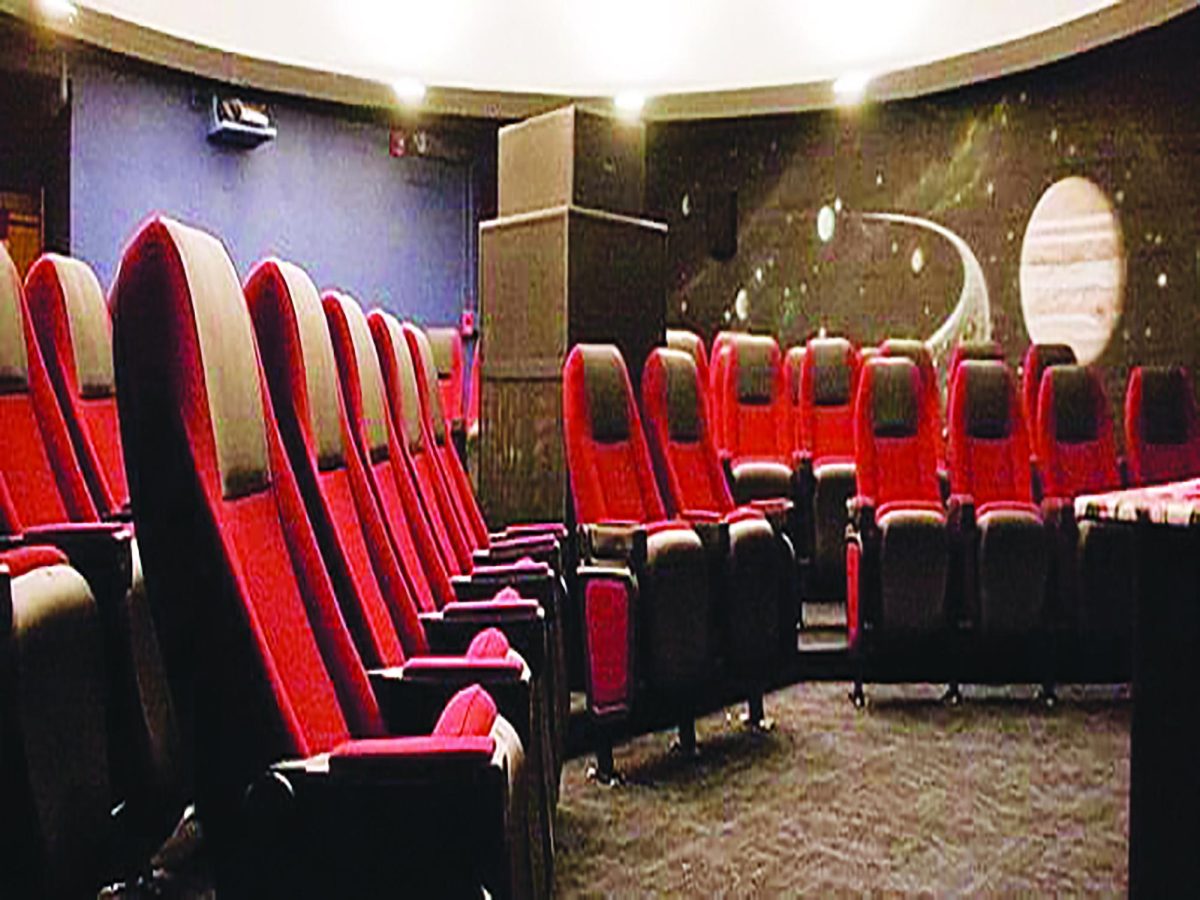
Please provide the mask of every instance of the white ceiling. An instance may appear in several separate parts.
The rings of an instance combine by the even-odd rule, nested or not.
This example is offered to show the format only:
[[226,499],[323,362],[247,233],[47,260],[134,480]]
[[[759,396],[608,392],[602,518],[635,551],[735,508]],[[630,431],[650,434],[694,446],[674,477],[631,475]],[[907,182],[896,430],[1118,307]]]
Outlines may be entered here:
[[579,95],[606,95],[631,88],[651,95],[825,81],[849,72],[885,73],[991,47],[1052,29],[1114,4],[1116,0],[205,0],[201,2],[165,2],[161,0],[84,0],[80,5],[190,41],[256,58],[384,81],[405,75],[432,85],[476,89]]

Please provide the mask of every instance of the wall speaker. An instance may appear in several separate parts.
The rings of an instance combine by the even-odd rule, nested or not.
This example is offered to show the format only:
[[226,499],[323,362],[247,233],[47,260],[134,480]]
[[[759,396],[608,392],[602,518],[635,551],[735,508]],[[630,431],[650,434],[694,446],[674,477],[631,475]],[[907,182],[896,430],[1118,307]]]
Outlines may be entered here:
[[738,236],[738,191],[722,191],[711,195],[707,204],[707,217],[706,224],[710,257],[720,261],[728,261],[737,255]]

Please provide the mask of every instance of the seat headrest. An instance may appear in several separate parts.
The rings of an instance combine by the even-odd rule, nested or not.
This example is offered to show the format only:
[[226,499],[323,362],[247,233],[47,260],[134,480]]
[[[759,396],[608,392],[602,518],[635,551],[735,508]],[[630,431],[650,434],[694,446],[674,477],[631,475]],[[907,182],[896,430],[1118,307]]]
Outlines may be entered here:
[[28,361],[22,313],[22,287],[18,271],[4,246],[0,243],[0,393],[22,392],[28,389]]
[[71,340],[78,387],[81,396],[86,399],[111,397],[115,392],[111,329],[106,302],[100,285],[91,267],[82,261],[55,254],[49,254],[42,258],[44,263],[51,266],[59,284]]
[[853,349],[849,341],[843,338],[814,338],[808,342],[807,354],[811,360],[810,365],[813,378],[813,402],[818,406],[840,406],[852,402],[851,391],[852,376],[851,357]]
[[338,407],[338,376],[333,346],[317,288],[303,269],[291,263],[278,261],[278,270],[286,285],[299,335],[310,421],[319,469],[323,471],[340,467],[345,461]]
[[916,364],[919,368],[932,363],[932,358],[928,346],[922,341],[915,339],[901,339],[894,338],[885,340],[881,346],[882,354],[889,357],[900,357],[909,359]]
[[618,443],[629,439],[631,435],[630,416],[626,386],[627,377],[624,363],[618,349],[611,345],[580,345],[580,356],[582,360],[592,438],[599,443]]
[[692,331],[681,329],[666,329],[666,345],[670,349],[684,352],[696,359],[703,354],[703,344],[701,338]]
[[332,296],[340,306],[345,316],[355,355],[360,383],[362,411],[368,444],[368,454],[371,461],[376,462],[388,456],[387,410],[379,361],[362,308],[354,298],[340,292],[327,292],[326,297]]
[[785,355],[784,363],[787,368],[788,376],[789,401],[792,406],[796,406],[800,403],[801,375],[806,351],[804,347],[791,347]]
[[1040,376],[1041,371],[1050,366],[1061,365],[1074,365],[1078,361],[1075,352],[1068,344],[1035,344],[1030,346],[1029,359],[1036,369],[1035,375]]
[[424,433],[422,428],[419,391],[415,366],[404,335],[402,323],[392,314],[383,310],[377,310],[378,315],[385,325],[398,381],[401,420],[399,424],[407,449],[414,454],[424,449]]
[[433,362],[436,369],[436,373],[439,378],[451,378],[457,355],[461,359],[461,336],[457,329],[452,327],[428,327],[425,331],[431,349]]
[[656,354],[661,363],[665,382],[669,437],[673,442],[692,443],[701,438],[700,401],[697,369],[694,358],[687,352],[660,348]]
[[872,431],[875,436],[886,438],[910,437],[917,434],[919,427],[918,385],[920,377],[916,366],[910,359],[902,358],[875,358],[870,363],[871,377]]
[[1141,430],[1143,437],[1148,443],[1165,445],[1186,443],[1189,439],[1189,425],[1188,404],[1190,388],[1188,384],[1185,371],[1179,367],[1148,367],[1141,369],[1142,394],[1141,417]]
[[1004,357],[1002,348],[998,342],[990,340],[967,340],[959,343],[955,346],[951,356],[951,369],[964,362],[971,360],[988,360],[1003,361]]
[[768,405],[773,399],[775,383],[775,368],[778,364],[778,345],[772,337],[755,335],[738,335],[734,342],[738,369],[738,402],[749,405]]
[[399,349],[418,354],[425,379],[425,396],[428,404],[434,438],[441,446],[446,436],[445,414],[442,408],[440,391],[438,390],[436,369],[430,342],[425,332],[411,323],[406,323],[401,327],[406,339]]
[[1055,440],[1070,444],[1090,442],[1098,437],[1100,424],[1096,400],[1095,375],[1086,367],[1074,365],[1055,365],[1042,377],[1051,379],[1053,410],[1055,425]]
[[975,438],[994,439],[1006,438],[1010,435],[1012,427],[1011,415],[1012,383],[1008,368],[1001,362],[993,360],[968,360],[961,362],[957,377],[964,390],[965,418],[964,426],[967,435]]

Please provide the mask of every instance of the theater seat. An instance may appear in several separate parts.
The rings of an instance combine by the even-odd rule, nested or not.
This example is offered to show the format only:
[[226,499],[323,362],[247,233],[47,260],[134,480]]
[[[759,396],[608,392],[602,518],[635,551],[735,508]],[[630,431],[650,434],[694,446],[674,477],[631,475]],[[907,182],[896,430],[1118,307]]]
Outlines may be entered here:
[[858,666],[853,699],[862,704],[862,680],[949,680],[947,585],[949,561],[949,542],[930,430],[936,426],[929,409],[922,401],[922,378],[916,365],[906,357],[876,357],[863,368],[855,405],[855,456],[857,493],[853,500],[847,540],[847,607],[850,642]]
[[1044,487],[1043,514],[1054,530],[1053,614],[1061,631],[1057,666],[1059,681],[1080,680],[1124,681],[1130,677],[1132,633],[1134,552],[1132,532],[1122,526],[1075,520],[1073,499],[1076,495],[1106,492],[1123,486],[1116,452],[1109,403],[1098,375],[1087,366],[1055,365],[1045,368],[1038,397],[1038,423],[1036,445]]
[[[965,554],[964,618],[971,627],[972,640],[967,658],[975,678],[1046,682],[1050,675],[1049,662],[1042,639],[1048,625],[1046,603],[1050,541],[1038,506],[1033,503],[1027,438],[1013,375],[1003,362],[992,360],[963,360],[956,367],[950,393],[952,402],[949,412],[951,508],[961,514]],[[980,661],[980,652],[990,652],[990,659]]]
[[946,457],[945,426],[936,370],[929,347],[919,339],[886,339],[880,346],[880,354],[885,357],[902,357],[911,360],[917,367],[921,381],[920,401],[923,416],[930,418],[935,424],[929,434],[944,486],[949,481],[945,469]]
[[[1074,365],[1077,361],[1074,350],[1067,344],[1034,344],[1028,346],[1022,361],[1022,404],[1028,430],[1032,434],[1036,434],[1038,426],[1038,399],[1043,374],[1048,367],[1058,365]],[[1036,455],[1038,449],[1035,439],[1033,450]]]
[[[579,344],[569,352],[563,371],[563,407],[565,446],[575,516],[581,530],[581,565],[578,576],[589,715],[598,727],[624,724],[638,706],[657,700],[680,725],[681,745],[693,748],[695,703],[714,677],[713,601],[710,594],[703,544],[687,522],[667,519],[623,358],[613,345]],[[611,773],[611,745],[605,744],[597,752],[601,774]]]
[[[109,733],[122,752],[112,754],[114,781],[127,809],[129,824],[153,839],[176,822],[183,802],[173,710],[165,694],[162,664],[150,623],[136,540],[128,523],[102,521],[75,453],[69,431],[45,365],[14,265],[0,244],[0,370],[4,371],[0,400],[0,531],[10,543],[55,546],[65,552],[73,567],[86,578],[100,610],[109,661],[106,671],[113,719]],[[78,317],[94,326],[79,328],[79,346],[89,345],[86,383],[112,385],[105,323],[95,321],[95,307]],[[40,295],[52,293],[43,281],[61,270],[70,295],[86,310],[93,285],[80,267],[44,258],[32,268],[31,279]]]
[[805,590],[806,597],[841,598],[845,587],[845,534],[847,522],[847,502],[855,494],[854,404],[860,369],[859,356],[852,344],[844,338],[827,337],[809,339],[801,363],[799,409],[803,439],[801,452],[805,501],[805,517],[811,524],[811,564]]
[[6,897],[51,897],[94,896],[103,885],[124,875],[111,811],[117,802],[110,766],[107,682],[101,620],[87,582],[67,564],[66,556],[53,548],[37,547],[0,552],[0,674],[0,806],[3,810],[0,847],[0,894]]
[[1200,428],[1197,423],[1195,399],[1187,370],[1182,367],[1134,367],[1130,374],[1125,399],[1125,444],[1132,484],[1143,485],[1186,480],[1200,475]]
[[[667,328],[666,333],[666,346],[670,349],[683,352],[691,356],[695,365],[700,386],[700,391],[703,401],[707,405],[709,401],[710,378],[709,373],[709,359],[704,340],[699,334],[691,330]],[[713,416],[712,409],[708,409],[708,417],[711,424]]]
[[129,516],[129,495],[120,440],[112,364],[111,333],[107,304],[95,275],[85,262],[54,254],[43,255],[30,269],[24,287],[34,330],[78,460],[99,513],[107,519]]
[[444,416],[452,431],[465,428],[464,394],[465,363],[462,336],[458,328],[449,326],[445,327],[428,327],[424,332],[428,338],[435,370],[440,403]]
[[801,376],[805,351],[805,346],[797,346],[789,349],[785,356],[785,368],[787,375],[787,385],[790,419],[792,426],[792,448],[795,459],[803,454],[804,445],[803,436],[803,419],[800,408],[801,400]]
[[697,368],[690,354],[658,348],[649,355],[642,373],[641,396],[648,442],[668,514],[692,524],[708,552],[722,654],[734,677],[749,687],[750,718],[757,723],[763,719],[761,691],[776,668],[781,655],[795,653],[797,618],[792,553],[780,527],[780,539],[761,510],[735,507],[712,443]]
[[537,858],[525,813],[528,774],[508,710],[528,712],[529,670],[510,656],[447,660],[433,667],[442,670],[508,672],[513,694],[490,726],[467,735],[439,735],[427,707],[400,690],[405,680],[383,670],[371,681],[344,622],[264,387],[249,314],[232,264],[220,242],[208,235],[159,216],[146,222],[127,247],[113,291],[115,361],[121,419],[134,511],[155,618],[195,761],[197,811],[225,893],[321,895],[443,890],[522,896],[536,890]]
[[730,339],[722,353],[724,359],[719,387],[723,442],[719,450],[728,472],[734,497],[740,504],[762,499],[792,498],[792,438],[786,386],[786,377],[779,348],[774,338],[755,335],[738,335]]

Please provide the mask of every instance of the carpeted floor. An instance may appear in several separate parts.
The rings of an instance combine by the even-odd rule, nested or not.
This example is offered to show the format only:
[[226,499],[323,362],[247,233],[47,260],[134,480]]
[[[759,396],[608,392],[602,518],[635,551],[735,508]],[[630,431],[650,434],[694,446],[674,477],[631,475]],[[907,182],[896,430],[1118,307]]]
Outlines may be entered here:
[[587,757],[567,764],[557,822],[557,895],[763,895],[865,891],[958,893],[1001,892],[1125,893],[1127,868],[1130,703],[1119,688],[1062,690],[1058,707],[1047,711],[1031,702],[1032,690],[964,690],[968,700],[956,708],[937,703],[941,687],[868,687],[868,709],[855,712],[842,684],[800,684],[771,695],[766,702],[777,728],[765,737],[741,731],[734,709],[700,721],[701,759],[687,762],[668,754],[669,734],[648,735],[617,748],[616,762],[626,784],[611,790],[586,780]]

